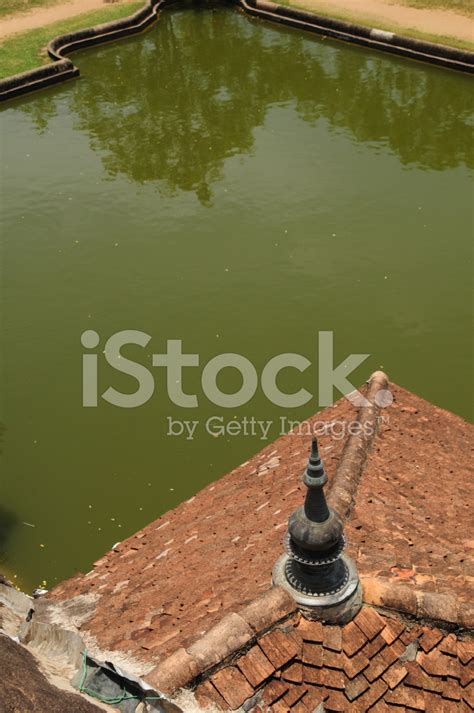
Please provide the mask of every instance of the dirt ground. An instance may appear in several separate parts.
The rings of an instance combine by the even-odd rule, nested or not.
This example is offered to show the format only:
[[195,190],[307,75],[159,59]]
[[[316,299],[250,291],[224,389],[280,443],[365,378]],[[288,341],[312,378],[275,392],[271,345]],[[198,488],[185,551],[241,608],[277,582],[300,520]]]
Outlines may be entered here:
[[[105,0],[70,0],[67,2],[62,2],[49,6],[35,8],[27,12],[8,16],[0,20],[0,41],[14,34],[46,26],[55,22],[67,19],[89,11],[96,10],[106,6]],[[120,4],[124,4],[132,0],[120,0]]]
[[359,17],[360,24],[368,24],[374,26],[386,24],[393,25],[398,25],[402,28],[410,28],[430,34],[438,34],[442,36],[449,36],[468,41],[474,41],[474,24],[470,18],[465,15],[449,10],[410,7],[396,2],[389,2],[385,0],[299,0],[308,8],[315,12],[323,10],[329,14],[331,10],[347,13],[355,17]]
[[[450,36],[469,41],[474,41],[474,23],[466,16],[449,10],[421,9],[383,0],[293,0],[295,5],[303,5],[314,12],[321,11],[330,14],[331,10],[347,13],[358,18],[361,24],[382,25],[386,23],[398,25],[402,28],[410,28],[431,34]],[[63,20],[88,11],[103,7],[105,0],[70,0],[66,2],[60,2],[51,6],[35,8],[28,12],[6,17],[0,21],[0,41],[13,34],[45,26],[59,20]]]
[[103,713],[103,709],[91,704],[81,696],[63,691],[51,685],[39,669],[35,660],[31,653],[4,635],[0,633],[0,657],[2,664],[2,673],[0,679],[0,713],[64,713],[68,711],[76,713]]

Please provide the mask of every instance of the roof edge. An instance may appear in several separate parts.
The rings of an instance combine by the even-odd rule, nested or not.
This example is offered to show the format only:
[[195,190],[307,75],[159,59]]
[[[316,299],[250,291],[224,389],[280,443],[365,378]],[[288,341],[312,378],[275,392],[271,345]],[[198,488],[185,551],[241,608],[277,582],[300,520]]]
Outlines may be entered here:
[[146,677],[147,682],[157,690],[169,694],[188,685],[196,678],[209,671],[253,643],[256,638],[291,616],[298,608],[296,602],[282,587],[272,586],[260,596],[252,601],[237,613],[228,613],[221,620],[187,648],[181,647],[158,664]]

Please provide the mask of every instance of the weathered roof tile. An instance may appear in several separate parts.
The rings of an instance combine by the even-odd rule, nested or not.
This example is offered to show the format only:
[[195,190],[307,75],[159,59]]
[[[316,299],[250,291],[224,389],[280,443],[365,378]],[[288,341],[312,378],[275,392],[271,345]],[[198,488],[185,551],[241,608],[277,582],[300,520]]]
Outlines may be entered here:
[[442,689],[441,693],[443,698],[460,701],[461,697],[462,690],[459,684],[458,680],[448,677],[447,679],[442,681]]
[[370,663],[369,667],[365,670],[364,674],[369,681],[372,682],[383,674],[397,659],[396,654],[387,647],[382,650],[378,656],[374,657]]
[[397,661],[386,670],[383,675],[383,679],[388,685],[391,690],[400,684],[404,679],[407,675],[408,671],[405,665]]
[[474,683],[470,683],[462,692],[462,697],[466,704],[470,706],[471,710],[474,710]]
[[388,703],[392,703],[399,706],[403,706],[422,711],[425,710],[425,700],[424,693],[420,690],[407,687],[402,683],[395,690],[387,692],[385,699]]
[[351,658],[344,656],[343,659],[343,667],[346,674],[348,678],[352,679],[369,666],[370,660],[361,652]]
[[344,653],[333,651],[329,649],[323,649],[323,666],[326,667],[338,669],[343,670],[346,657]]
[[320,667],[323,665],[323,649],[321,644],[310,643],[305,641],[303,644],[302,659],[305,664],[309,664],[313,666]]
[[307,691],[307,687],[303,685],[299,686],[293,686],[284,696],[284,701],[288,707],[292,707],[306,695]]
[[403,625],[399,621],[391,619],[391,620],[387,622],[385,627],[380,633],[385,642],[390,645],[397,639],[404,630]]
[[345,688],[346,680],[343,672],[339,670],[327,668],[322,668],[322,675],[323,687],[339,689],[343,690]]
[[342,712],[347,710],[347,700],[342,691],[336,690],[332,690],[324,704],[325,710],[338,712],[340,711]]
[[303,680],[308,683],[314,685],[323,687],[325,684],[323,676],[323,669],[315,667],[303,665]]
[[362,675],[358,675],[357,677],[347,682],[345,689],[346,695],[349,701],[353,701],[368,689],[369,684],[366,678]]
[[363,607],[355,617],[354,622],[368,639],[371,640],[375,638],[385,627],[385,623],[381,616],[373,609],[369,607]]
[[269,683],[265,688],[264,692],[263,697],[264,702],[268,705],[272,705],[276,701],[284,696],[289,690],[289,685],[281,680],[277,679],[272,679]]
[[472,660],[474,656],[474,641],[462,640],[458,640],[457,645],[457,651],[459,658],[464,665],[468,664]]
[[438,646],[439,650],[448,655],[454,656],[458,656],[458,645],[456,637],[452,632],[446,636],[445,635],[443,639]]
[[234,666],[230,666],[217,672],[211,677],[211,681],[217,690],[225,700],[232,710],[239,708],[245,701],[253,695],[254,691],[247,680],[239,670]]
[[221,710],[225,711],[228,706],[226,702],[209,680],[205,680],[196,688],[195,695],[197,701],[202,708],[208,708],[214,706]]
[[460,677],[460,665],[458,660],[444,654],[437,650],[435,650],[426,655],[424,652],[419,652],[416,659],[427,674],[437,676],[452,676],[458,678]]
[[369,642],[361,649],[361,653],[370,659],[372,658],[382,650],[386,645],[385,641],[381,635],[377,635],[373,640]]
[[303,680],[303,665],[301,662],[295,661],[282,671],[282,679],[295,683],[301,683]]
[[343,627],[342,636],[343,650],[348,656],[352,656],[366,644],[367,639],[360,629],[356,626],[354,622],[351,622]]
[[330,649],[339,653],[342,649],[342,630],[340,626],[326,625],[323,631],[323,644],[324,648]]
[[[465,687],[471,683],[474,679],[474,661],[471,660],[468,664],[464,665],[461,663],[458,670],[459,672],[459,678],[461,686]],[[457,663],[456,659],[454,663]]]
[[294,637],[285,634],[282,630],[277,629],[269,633],[258,639],[259,646],[275,668],[280,668],[301,653],[300,648]]
[[274,673],[275,669],[263,652],[259,646],[255,645],[243,656],[239,658],[237,663],[238,667],[245,676],[251,685],[255,688],[259,686],[264,680],[268,678]]
[[433,649],[442,640],[443,636],[442,632],[437,629],[432,629],[426,626],[420,639],[420,645],[425,653],[427,653]]
[[388,688],[388,686],[380,679],[370,686],[366,692],[351,704],[351,713],[364,713],[380,699],[384,695]]
[[321,622],[317,621],[313,621],[302,618],[298,626],[298,630],[302,637],[304,641],[319,643],[323,643],[323,630],[324,628]]

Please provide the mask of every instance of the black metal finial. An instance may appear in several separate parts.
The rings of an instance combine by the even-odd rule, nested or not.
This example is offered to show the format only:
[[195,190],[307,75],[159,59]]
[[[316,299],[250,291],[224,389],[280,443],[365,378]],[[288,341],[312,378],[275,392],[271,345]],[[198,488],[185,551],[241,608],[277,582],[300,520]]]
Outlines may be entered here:
[[303,481],[308,488],[305,500],[304,507],[305,514],[310,521],[317,522],[322,522],[328,519],[331,514],[327,505],[323,489],[328,479],[322,462],[319,453],[317,441],[315,437],[312,441],[311,452],[309,459],[307,468],[303,477]]
[[328,506],[323,489],[328,479],[320,457],[316,439],[313,439],[308,464],[303,476],[303,481],[308,488],[303,506],[299,508],[290,516],[286,544],[289,557],[285,567],[285,576],[292,587],[305,594],[320,596],[336,593],[344,587],[348,579],[348,569],[342,557],[345,544],[343,532],[343,524],[338,514]]

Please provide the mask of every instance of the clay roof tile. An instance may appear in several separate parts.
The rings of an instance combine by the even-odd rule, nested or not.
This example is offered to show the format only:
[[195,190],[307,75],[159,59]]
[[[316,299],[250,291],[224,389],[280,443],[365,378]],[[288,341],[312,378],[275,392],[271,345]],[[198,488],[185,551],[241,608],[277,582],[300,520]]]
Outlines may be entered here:
[[347,624],[347,625],[343,627],[342,634],[342,644],[344,652],[349,656],[352,656],[360,650],[364,646],[367,641],[366,637],[353,621]]
[[362,675],[358,675],[357,677],[347,682],[345,689],[346,695],[349,701],[353,701],[368,689],[369,684],[366,678]]
[[355,617],[354,622],[367,638],[370,640],[374,639],[385,627],[385,623],[381,616],[373,609],[369,607],[363,607]]
[[272,665],[259,646],[255,645],[243,656],[240,657],[237,662],[238,667],[253,687],[256,688],[266,679],[270,677],[275,672],[275,667]]
[[234,666],[230,666],[215,673],[211,678],[212,683],[231,709],[234,710],[238,708],[249,698],[253,695],[254,691],[247,680],[239,670]]
[[437,629],[426,627],[425,628],[422,635],[420,639],[420,645],[424,652],[427,653],[440,643],[443,638],[442,632]]
[[323,629],[323,647],[338,652],[342,651],[342,630],[340,626],[330,625],[326,625]]
[[258,639],[258,644],[265,655],[276,669],[280,668],[286,664],[292,659],[301,654],[301,648],[296,639],[280,630],[277,629],[269,633]]

